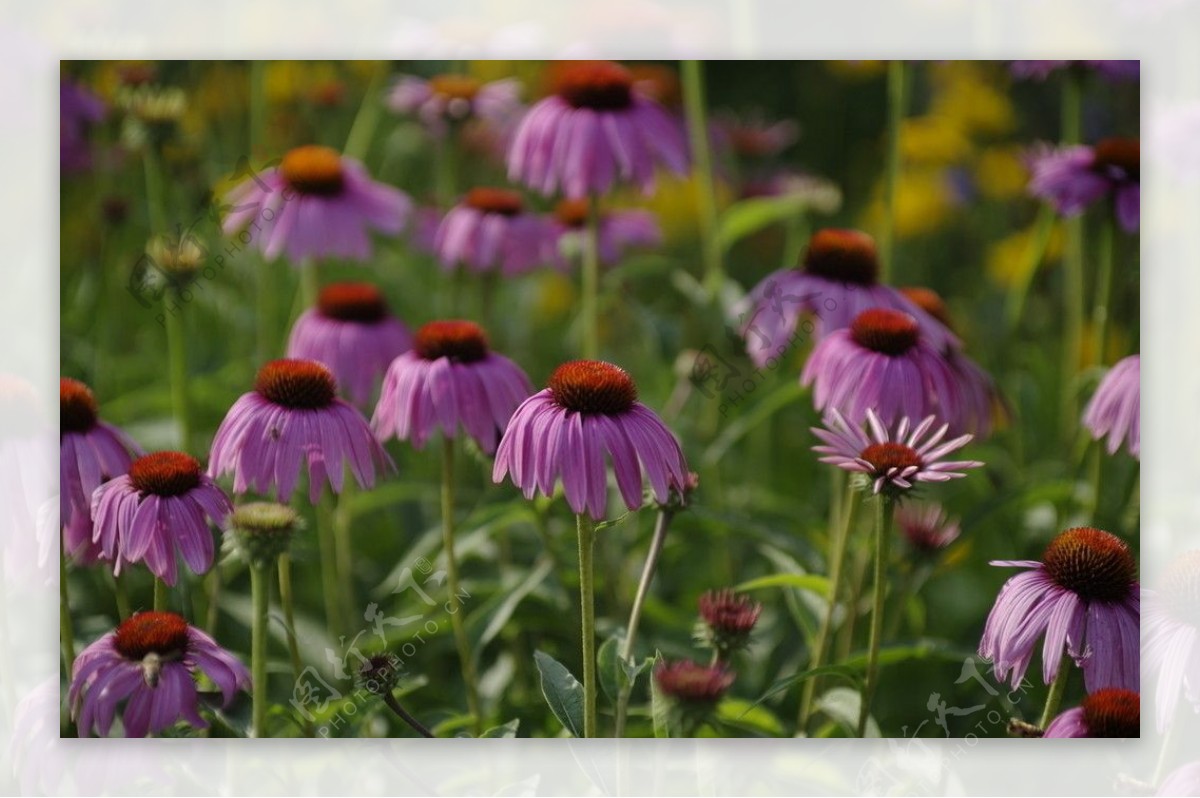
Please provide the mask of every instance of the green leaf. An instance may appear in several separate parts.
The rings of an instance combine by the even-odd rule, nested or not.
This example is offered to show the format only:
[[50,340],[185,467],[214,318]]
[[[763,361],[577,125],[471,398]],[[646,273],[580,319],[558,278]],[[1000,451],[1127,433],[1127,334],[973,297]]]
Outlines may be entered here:
[[[657,680],[651,678],[651,713],[655,738],[669,738],[675,736],[673,717],[674,713],[669,698],[664,695],[658,685]],[[655,669],[663,660],[661,653],[656,652],[653,662]]]
[[784,736],[786,732],[782,722],[767,708],[736,698],[727,698],[718,705],[716,713],[718,721],[754,733],[770,736]]
[[[819,696],[815,703],[815,708],[837,722],[851,735],[856,735],[862,698],[861,693],[857,690],[845,687],[834,687]],[[866,725],[865,736],[878,738],[881,731],[873,717],[868,716]]]
[[772,224],[785,221],[802,213],[807,209],[808,201],[805,197],[798,195],[785,195],[776,197],[754,197],[738,201],[728,207],[719,219],[717,238],[723,251],[727,251],[738,241]]
[[584,692],[582,684],[573,676],[567,668],[550,656],[539,650],[534,653],[535,662],[540,673],[542,693],[554,715],[573,736],[582,738],[584,727]]
[[804,393],[806,389],[793,379],[786,382],[761,400],[749,411],[732,420],[703,454],[702,461],[705,465],[714,465],[721,460],[735,443],[772,415],[788,405]]
[[481,735],[481,738],[515,738],[519,727],[519,718],[514,718],[506,723],[487,730]]
[[810,574],[780,573],[749,580],[736,586],[735,591],[743,592],[771,588],[791,588],[811,591],[823,597],[827,597],[830,591],[829,578],[820,575]]
[[809,679],[825,676],[837,677],[846,680],[857,688],[861,688],[863,681],[856,673],[843,665],[828,665],[810,669],[794,675],[777,680],[761,697],[749,706],[751,710],[775,695],[803,682]]
[[626,672],[619,659],[619,654],[618,650],[622,639],[620,635],[614,633],[603,642],[597,651],[597,661],[598,677],[602,691],[610,701],[616,701],[623,686],[627,681]]
[[534,569],[519,583],[511,591],[496,608],[489,618],[487,624],[472,643],[473,659],[478,663],[484,647],[497,636],[508,622],[521,602],[544,581],[553,569],[552,559],[544,557]]

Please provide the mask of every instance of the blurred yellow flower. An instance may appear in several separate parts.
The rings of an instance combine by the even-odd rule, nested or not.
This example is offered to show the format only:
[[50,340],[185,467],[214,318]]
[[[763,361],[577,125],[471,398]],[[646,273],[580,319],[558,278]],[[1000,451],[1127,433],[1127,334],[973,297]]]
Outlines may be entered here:
[[1024,194],[1029,180],[1029,174],[1022,155],[1022,149],[1015,146],[998,146],[985,149],[979,156],[974,165],[975,181],[981,194],[992,199],[1011,199]]
[[[618,192],[612,204],[616,206],[638,206],[647,208],[657,216],[664,239],[668,244],[698,237],[698,201],[697,184],[691,177],[683,178],[673,174],[660,171],[657,176],[654,194],[650,197],[645,197],[635,190],[629,189]],[[725,183],[718,181],[715,186],[718,215],[732,200],[731,190]]]
[[[1031,255],[1035,242],[1036,231],[1034,225],[993,243],[987,257],[987,271],[990,278],[998,284],[1006,288],[1014,287],[1028,279],[1030,268],[1037,268],[1037,263],[1031,261]],[[1063,242],[1062,229],[1056,222],[1051,231],[1043,258],[1046,261],[1056,260],[1061,257]]]
[[827,67],[832,74],[845,78],[867,78],[885,74],[887,62],[882,60],[832,60],[827,62]]
[[927,115],[906,118],[902,123],[900,140],[901,156],[906,162],[937,164],[944,165],[961,162],[967,158],[971,150],[971,143],[967,137],[953,119],[944,116]]
[[1014,128],[1015,115],[1012,103],[997,81],[1000,73],[993,69],[990,77],[987,65],[966,61],[955,61],[938,65],[932,70],[933,94],[929,113],[946,117],[968,135],[1001,135],[1009,132]]
[[560,320],[570,313],[576,302],[576,286],[569,277],[557,271],[543,271],[538,277],[535,295],[534,312],[538,322],[551,322]]
[[271,61],[266,65],[264,79],[264,89],[268,103],[283,104],[305,99],[310,88],[315,84],[333,81],[339,76],[335,67],[331,62],[309,61]]
[[[929,233],[941,227],[950,217],[954,208],[953,194],[943,171],[939,169],[917,169],[902,172],[897,187],[895,223],[895,233],[898,238],[909,238]],[[869,230],[878,230],[882,225],[884,209],[882,183],[876,187],[874,198],[865,214],[864,227]]]
[[[1110,364],[1123,354],[1128,353],[1130,348],[1129,336],[1125,330],[1110,324],[1106,337],[1105,354],[1104,362]],[[1098,342],[1097,329],[1090,321],[1085,323],[1080,344],[1078,367],[1081,369],[1089,367],[1097,361],[1095,354]]]

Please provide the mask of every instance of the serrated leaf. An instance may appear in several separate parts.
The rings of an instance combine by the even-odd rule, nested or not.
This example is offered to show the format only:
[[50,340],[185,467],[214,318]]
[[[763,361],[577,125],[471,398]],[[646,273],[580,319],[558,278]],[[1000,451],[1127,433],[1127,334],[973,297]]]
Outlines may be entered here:
[[481,738],[515,738],[519,727],[519,718],[514,718],[506,723],[487,730],[481,735]]
[[540,676],[542,693],[553,714],[574,737],[582,737],[584,728],[584,686],[572,675],[568,669],[552,657],[541,651],[536,651],[534,657]]

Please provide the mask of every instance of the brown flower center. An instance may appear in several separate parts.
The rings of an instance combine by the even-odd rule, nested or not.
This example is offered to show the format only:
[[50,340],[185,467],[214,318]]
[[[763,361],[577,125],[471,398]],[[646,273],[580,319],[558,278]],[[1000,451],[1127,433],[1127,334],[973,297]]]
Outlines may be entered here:
[[368,323],[375,323],[387,317],[388,311],[386,302],[380,291],[373,285],[366,283],[345,282],[327,285],[321,290],[318,300],[318,311],[324,317],[341,321]]
[[484,213],[491,213],[510,217],[518,215],[523,211],[523,199],[518,192],[505,189],[484,187],[477,187],[468,191],[464,199],[464,205]]
[[454,320],[428,322],[416,331],[414,349],[420,357],[426,360],[436,360],[443,357],[462,363],[472,363],[487,357],[489,350],[488,340],[485,332],[480,326],[470,321]]
[[589,201],[585,199],[564,199],[557,204],[554,211],[556,219],[565,226],[578,229],[584,227],[588,220]]
[[871,465],[877,475],[884,475],[892,469],[903,469],[913,467],[920,468],[923,464],[921,457],[912,447],[896,442],[885,442],[870,445],[860,453],[859,457]]
[[815,233],[811,238],[801,266],[808,273],[831,280],[862,285],[876,284],[879,268],[875,243],[871,237],[860,231],[848,229],[823,229]]
[[62,432],[87,432],[96,424],[98,410],[96,401],[90,388],[80,381],[65,377],[60,379],[60,428]]
[[633,75],[624,67],[609,61],[596,61],[576,64],[563,68],[558,77],[555,92],[572,107],[602,111],[626,110],[632,103]]
[[899,290],[918,307],[940,322],[949,329],[954,328],[946,304],[940,295],[934,290],[924,287],[904,287]]
[[1082,702],[1083,716],[1090,738],[1140,738],[1140,697],[1138,693],[1120,688],[1104,688],[1087,696]]
[[1120,170],[1133,179],[1138,179],[1140,175],[1140,140],[1136,138],[1107,138],[1097,142],[1093,148],[1093,169],[1106,172],[1112,169]]
[[326,366],[316,361],[293,359],[281,359],[268,362],[259,370],[255,384],[256,392],[272,403],[294,409],[317,409],[326,407],[333,403],[336,396],[336,382],[332,374]]
[[564,409],[587,414],[619,415],[630,410],[637,398],[636,385],[626,371],[612,364],[601,361],[577,360],[562,364],[553,372],[548,381],[548,386],[555,402]]
[[1128,546],[1116,536],[1104,531],[1088,527],[1065,530],[1049,544],[1043,556],[1044,570],[1055,583],[1087,600],[1108,601],[1119,601],[1128,597],[1136,574],[1136,565]]
[[442,74],[429,79],[429,85],[433,93],[449,100],[461,100],[470,101],[474,99],[481,87],[481,82],[477,79],[469,76],[457,74]]
[[342,192],[344,184],[344,177],[340,154],[331,148],[315,145],[306,145],[291,150],[283,156],[280,167],[280,172],[287,184],[298,193],[317,196],[336,196]]
[[890,356],[896,356],[904,354],[917,344],[919,336],[919,328],[915,319],[908,314],[898,311],[881,308],[872,308],[860,313],[851,324],[850,333],[854,341],[864,348]]
[[165,451],[145,455],[132,462],[128,472],[131,483],[142,495],[149,494],[166,497],[181,495],[196,487],[201,482],[201,467],[197,460],[183,452]]
[[164,657],[181,654],[186,650],[188,643],[188,625],[184,618],[177,614],[169,612],[147,611],[137,613],[120,624],[115,631],[114,646],[121,655],[130,660],[141,661],[151,652]]
[[672,68],[659,64],[640,64],[628,67],[633,78],[633,82],[639,92],[667,108],[679,108],[682,104],[681,84],[678,76]]

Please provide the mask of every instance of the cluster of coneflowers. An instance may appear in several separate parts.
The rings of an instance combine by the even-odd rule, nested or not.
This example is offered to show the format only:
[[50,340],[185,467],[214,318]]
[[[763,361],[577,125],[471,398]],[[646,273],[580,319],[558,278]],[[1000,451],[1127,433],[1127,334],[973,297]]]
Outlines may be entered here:
[[[612,485],[628,512],[653,504],[659,517],[619,656],[633,662],[640,614],[671,520],[698,487],[678,441],[655,411],[641,402],[633,376],[600,357],[598,270],[632,246],[657,242],[655,220],[643,212],[605,210],[606,197],[621,184],[652,192],[659,168],[684,173],[691,157],[707,161],[708,132],[689,130],[620,65],[600,61],[561,68],[552,94],[525,110],[512,80],[485,85],[464,76],[399,80],[387,101],[395,112],[416,116],[442,144],[485,122],[503,143],[511,186],[455,191],[452,164],[442,164],[440,186],[446,210],[427,242],[447,268],[514,278],[540,265],[578,267],[581,281],[581,358],[555,367],[538,391],[517,361],[494,351],[483,325],[467,319],[441,319],[412,330],[392,314],[379,288],[369,283],[320,283],[321,260],[371,258],[373,234],[396,235],[418,215],[406,193],[373,180],[360,161],[323,146],[300,146],[232,191],[223,229],[231,235],[248,230],[267,260],[283,255],[299,270],[307,307],[290,330],[285,357],[262,364],[251,389],[231,404],[203,463],[191,453],[186,396],[175,394],[182,450],[145,454],[127,435],[102,421],[88,386],[62,378],[62,528],[65,551],[78,566],[145,567],[155,578],[154,610],[136,613],[74,657],[70,695],[79,734],[108,734],[119,713],[128,736],[158,733],[180,721],[203,728],[196,677],[204,672],[230,702],[239,689],[252,692],[254,735],[266,732],[266,645],[271,572],[276,570],[294,667],[301,670],[291,617],[290,541],[302,529],[292,499],[303,486],[316,512],[326,619],[333,637],[346,631],[354,599],[350,529],[333,521],[335,503],[354,484],[366,491],[396,469],[382,445],[394,437],[420,450],[435,436],[441,438],[443,550],[451,593],[459,594],[454,461],[464,438],[493,461],[493,482],[509,481],[528,499],[562,496],[575,517],[578,540],[583,737],[599,735],[593,549],[598,530],[610,517]],[[851,604],[844,561],[862,506],[874,510],[870,628],[858,732],[864,735],[879,682],[880,651],[898,607],[888,588],[891,540],[898,525],[915,551],[930,554],[952,543],[960,531],[937,504],[913,502],[919,488],[961,477],[984,463],[950,457],[991,428],[1005,409],[993,380],[968,357],[941,299],[927,288],[894,288],[882,277],[893,256],[860,230],[824,229],[813,234],[798,265],[771,275],[751,291],[739,311],[748,354],[760,366],[784,354],[802,317],[813,319],[816,342],[798,377],[825,418],[814,451],[843,475],[843,496],[830,523],[829,596],[808,671],[827,665],[840,606]],[[1043,635],[1043,677],[1052,687],[1040,733],[1050,736],[1128,729],[1123,691],[1137,690],[1137,589],[1135,563],[1126,545],[1105,531],[1071,528],[1051,543],[1042,561],[1001,562],[1029,569],[1006,584],[989,619],[980,648],[1001,676],[1019,684]],[[728,591],[701,598],[702,641],[714,651],[712,663],[662,662],[652,675],[692,734],[735,680],[730,661],[747,643],[762,606]],[[169,606],[181,561],[195,575],[211,573],[216,551],[210,524],[222,530],[250,567],[253,598],[252,672]],[[1113,144],[1072,155],[1071,166],[1035,173],[1034,190],[1068,204],[1110,196],[1124,227],[1136,208],[1136,147]],[[1139,451],[1137,355],[1112,368],[1085,411],[1084,422],[1096,437]],[[471,643],[461,612],[451,615],[465,699],[477,734],[485,723]],[[418,733],[429,734],[391,695],[395,675],[385,660],[373,661],[363,678]],[[1072,664],[1081,669],[1090,695],[1080,708],[1053,719]],[[731,136],[758,151],[778,147],[788,131]],[[552,216],[531,212],[519,187],[560,201]],[[801,695],[797,734],[808,734],[815,679],[808,679]],[[616,733],[622,734],[628,692],[618,699]],[[171,380],[187,370],[171,347]]]

